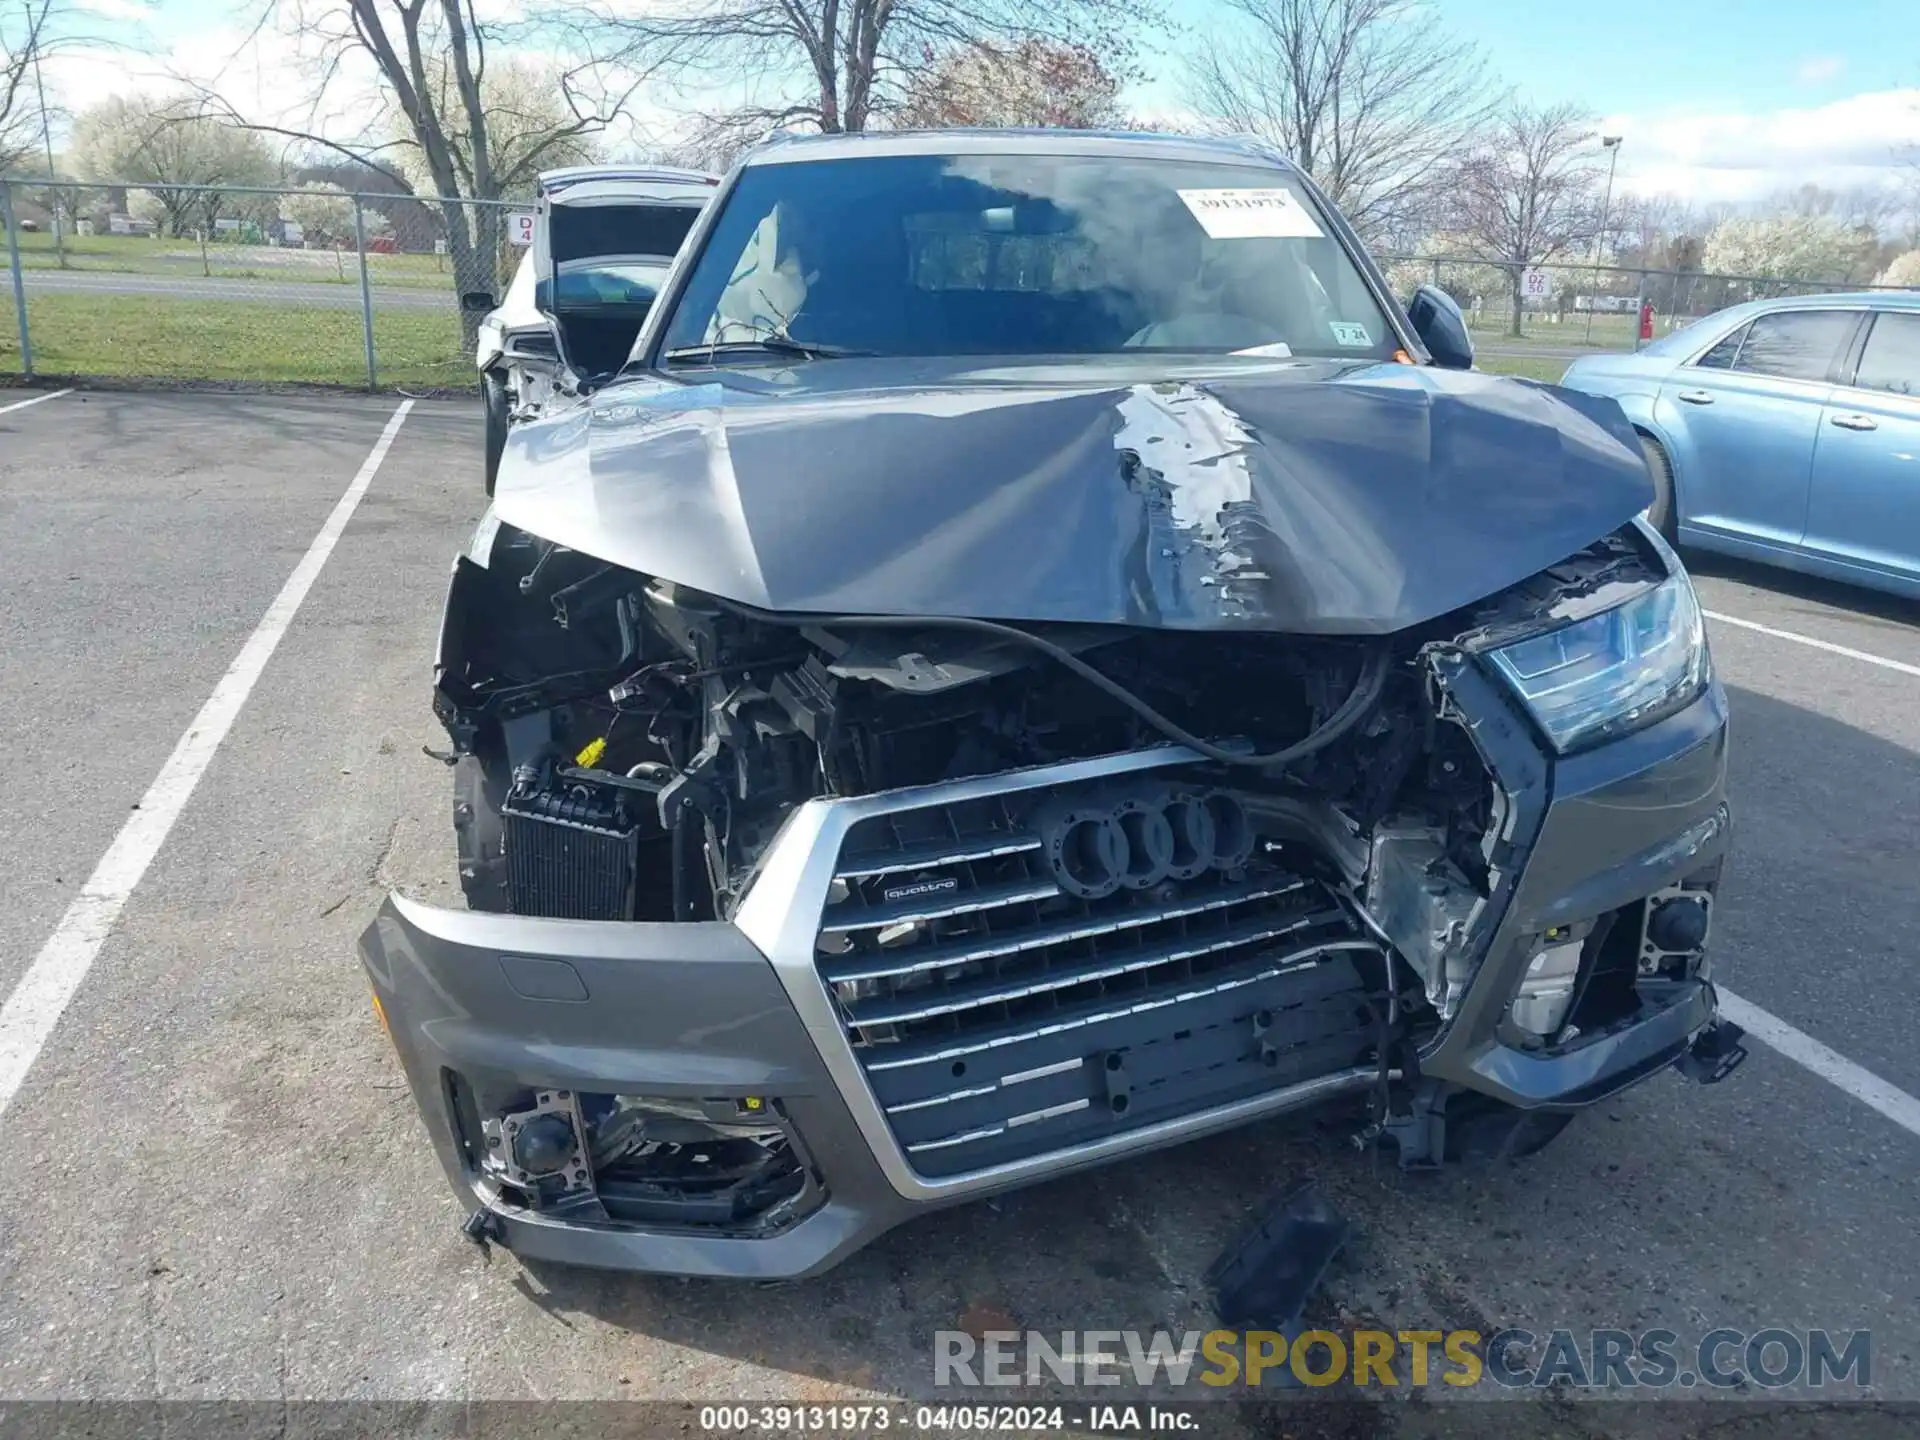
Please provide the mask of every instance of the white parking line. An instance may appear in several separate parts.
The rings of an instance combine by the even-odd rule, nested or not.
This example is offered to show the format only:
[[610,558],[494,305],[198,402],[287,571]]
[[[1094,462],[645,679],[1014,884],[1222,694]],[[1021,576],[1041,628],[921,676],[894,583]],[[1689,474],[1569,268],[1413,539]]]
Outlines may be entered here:
[[1773,1049],[1811,1071],[1916,1136],[1920,1136],[1920,1100],[1852,1062],[1790,1024],[1727,990],[1718,990],[1721,1014]]
[[[1721,1013],[1774,1050],[1832,1084],[1916,1136],[1920,1136],[1920,1100],[1855,1063],[1780,1018],[1725,989],[1718,990]],[[1712,620],[1919,678],[1919,666],[1715,611],[1702,610]]]
[[72,387],[67,387],[6,405],[0,407],[0,416],[5,414],[72,393]]
[[1827,641],[1772,627],[1711,610],[1702,610],[1703,614],[1715,621],[1756,632],[1920,678],[1920,666],[1887,658]]
[[0,1010],[0,1114],[10,1104],[65,1009],[84,980],[126,902],[167,837],[363,497],[414,402],[407,399],[396,409],[371,451],[306,552],[196,716],[62,918]]

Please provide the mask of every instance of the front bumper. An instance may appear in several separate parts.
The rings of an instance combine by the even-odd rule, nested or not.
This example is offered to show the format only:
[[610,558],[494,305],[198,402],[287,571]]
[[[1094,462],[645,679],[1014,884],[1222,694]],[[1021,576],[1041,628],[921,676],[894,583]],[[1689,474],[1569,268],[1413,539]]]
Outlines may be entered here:
[[[813,935],[842,835],[879,797],[801,807],[775,844],[735,923],[600,923],[443,911],[392,896],[361,939],[361,954],[440,1160],[463,1203],[486,1210],[492,1236],[524,1256],[583,1265],[694,1275],[771,1278],[818,1273],[916,1212],[1083,1168],[1356,1091],[1373,1081],[1371,1068],[1343,1069],[1042,1155],[933,1179],[917,1174],[894,1138],[812,965]],[[1717,686],[1691,707],[1645,730],[1585,754],[1550,762],[1499,690],[1470,667],[1451,679],[1455,699],[1512,802],[1504,841],[1507,876],[1487,908],[1485,955],[1449,1021],[1423,1048],[1424,1075],[1522,1107],[1572,1108],[1591,1103],[1672,1064],[1714,1017],[1715,1000],[1706,967],[1674,980],[1629,1020],[1549,1051],[1513,1031],[1506,1012],[1541,932],[1594,917],[1715,869],[1727,846],[1725,700]],[[767,1097],[791,1126],[825,1197],[783,1225],[757,1231],[633,1226],[562,1218],[515,1204],[482,1170],[475,1116],[536,1088],[709,1100]],[[1083,763],[1055,768],[1060,784],[1079,779]]]

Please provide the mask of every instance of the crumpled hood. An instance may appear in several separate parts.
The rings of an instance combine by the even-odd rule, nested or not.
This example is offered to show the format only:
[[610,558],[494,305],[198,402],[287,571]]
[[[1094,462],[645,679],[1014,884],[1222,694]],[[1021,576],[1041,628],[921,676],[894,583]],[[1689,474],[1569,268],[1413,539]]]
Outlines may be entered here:
[[1532,575],[1628,521],[1653,498],[1635,438],[1613,402],[1497,377],[1398,365],[1292,365],[1192,380],[1042,383],[1033,371],[944,372],[907,362],[839,360],[688,385],[647,379],[611,386],[577,409],[515,430],[496,490],[498,519],[586,554],[754,606],[785,612],[944,615],[1212,630],[1385,634],[1441,615]]

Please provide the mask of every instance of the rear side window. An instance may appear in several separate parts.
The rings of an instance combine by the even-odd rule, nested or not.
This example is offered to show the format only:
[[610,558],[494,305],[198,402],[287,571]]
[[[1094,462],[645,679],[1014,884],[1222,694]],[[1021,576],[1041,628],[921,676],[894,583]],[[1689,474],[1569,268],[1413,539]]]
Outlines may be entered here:
[[1877,315],[1862,354],[1855,382],[1856,386],[1906,396],[1920,396],[1920,314],[1883,313]]
[[1700,368],[1731,369],[1749,327],[1744,325],[1737,328],[1713,346],[1694,363]]
[[1851,336],[1856,318],[1855,312],[1836,310],[1807,310],[1765,315],[1753,320],[1734,366],[1738,371],[1805,381],[1825,380],[1839,352]]

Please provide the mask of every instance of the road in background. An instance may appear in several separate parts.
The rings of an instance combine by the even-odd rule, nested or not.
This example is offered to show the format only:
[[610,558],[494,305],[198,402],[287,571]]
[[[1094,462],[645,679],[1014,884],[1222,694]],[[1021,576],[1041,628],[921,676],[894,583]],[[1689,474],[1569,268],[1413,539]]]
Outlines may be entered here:
[[[361,309],[362,297],[354,271],[346,282],[214,277],[101,271],[25,269],[22,282],[30,300],[38,292],[76,292],[92,294],[127,294],[202,300],[279,301],[292,306]],[[382,285],[373,286],[371,292],[375,308],[397,307],[454,311],[459,303],[449,284],[445,289]]]
[[[1282,1120],[914,1222],[817,1281],[756,1288],[537,1268],[471,1247],[368,1000],[351,946],[388,887],[455,905],[447,771],[420,751],[444,743],[426,702],[447,561],[481,512],[479,415],[471,403],[418,406],[226,741],[5,1117],[17,1191],[0,1231],[0,1397],[318,1398],[829,1398],[872,1391],[928,1394],[934,1331],[968,1322],[1042,1329],[1207,1328],[1205,1266],[1273,1188],[1314,1176],[1363,1236],[1318,1303],[1318,1319],[1393,1328],[1616,1326],[1872,1328],[1879,1393],[1920,1400],[1920,1260],[1910,1236],[1917,1139],[1764,1047],[1726,1084],[1702,1090],[1669,1073],[1582,1116],[1558,1145],[1518,1166],[1403,1177],[1388,1158],[1353,1151],[1351,1111]],[[9,619],[8,664],[0,683],[0,746],[12,761],[0,804],[11,905],[0,913],[0,982],[10,987],[373,446],[393,401],[73,394],[0,416],[0,601]],[[1733,989],[1911,1092],[1920,1086],[1910,1038],[1920,1021],[1907,959],[1920,945],[1920,898],[1909,882],[1920,813],[1920,681],[1756,633],[1715,626],[1715,657],[1733,700],[1737,845],[1716,923],[1717,972]],[[1699,587],[1708,607],[1899,659],[1920,654],[1913,610],[1760,572],[1707,566]],[[1391,1407],[1373,1434],[1419,1433],[1419,1410]],[[1533,1411],[1543,1437],[1570,1424],[1558,1403]],[[1582,1433],[1608,1435],[1615,1411],[1580,1410]]]

